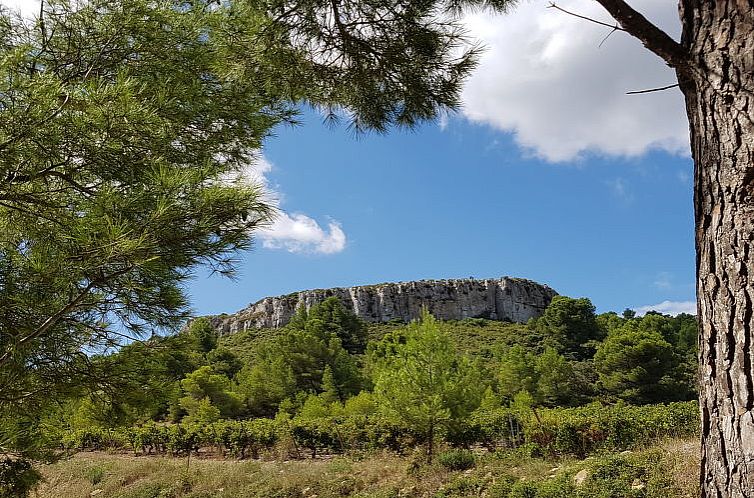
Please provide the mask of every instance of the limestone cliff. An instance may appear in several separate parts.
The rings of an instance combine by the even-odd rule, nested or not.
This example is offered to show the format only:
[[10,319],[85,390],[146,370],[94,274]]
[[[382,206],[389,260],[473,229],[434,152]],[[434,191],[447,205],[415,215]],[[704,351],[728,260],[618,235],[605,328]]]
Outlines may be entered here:
[[435,317],[445,320],[458,320],[468,318],[482,318],[523,323],[533,317],[539,316],[557,293],[549,287],[529,280],[507,277],[498,279],[477,279],[431,280],[382,284],[356,287],[309,290],[282,296],[265,298],[232,315],[221,315],[212,318],[214,326],[223,334],[231,334],[251,328],[275,328],[285,326],[300,305],[308,308],[332,296],[339,298],[343,305],[367,322],[386,322],[397,319],[406,322],[417,318],[425,305]]

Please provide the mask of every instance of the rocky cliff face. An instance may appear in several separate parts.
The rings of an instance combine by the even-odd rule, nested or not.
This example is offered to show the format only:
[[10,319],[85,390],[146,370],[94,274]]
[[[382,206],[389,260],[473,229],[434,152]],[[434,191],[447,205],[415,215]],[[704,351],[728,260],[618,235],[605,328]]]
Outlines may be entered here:
[[231,334],[251,328],[275,328],[285,326],[298,308],[304,306],[308,308],[332,296],[339,298],[345,307],[351,310],[362,319],[369,322],[387,322],[393,320],[410,321],[419,317],[422,307],[426,306],[433,315],[442,320],[458,320],[468,318],[482,318],[523,323],[534,317],[538,317],[557,293],[549,287],[526,279],[505,277],[498,279],[484,279],[432,280],[383,284],[357,287],[324,289],[303,291],[284,296],[265,298],[234,314],[213,317],[213,324],[222,334]]

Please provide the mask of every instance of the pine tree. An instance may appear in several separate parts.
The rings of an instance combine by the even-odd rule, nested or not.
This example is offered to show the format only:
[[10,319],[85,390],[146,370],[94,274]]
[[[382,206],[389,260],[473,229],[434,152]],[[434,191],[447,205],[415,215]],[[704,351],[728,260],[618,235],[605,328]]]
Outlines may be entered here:
[[479,406],[485,388],[478,371],[469,360],[456,352],[449,334],[425,309],[420,320],[409,325],[405,333],[406,343],[395,345],[394,354],[381,360],[375,368],[374,380],[377,402],[387,416],[417,432],[426,442],[429,461],[433,457],[435,440],[439,434],[451,428],[454,423],[462,422]]

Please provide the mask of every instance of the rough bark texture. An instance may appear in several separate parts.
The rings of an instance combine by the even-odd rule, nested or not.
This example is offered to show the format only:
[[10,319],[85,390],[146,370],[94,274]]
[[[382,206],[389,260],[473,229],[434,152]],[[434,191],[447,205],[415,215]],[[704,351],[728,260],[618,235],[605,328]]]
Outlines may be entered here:
[[596,0],[630,33],[677,71],[680,87],[685,97],[690,126],[691,147],[695,165],[694,200],[696,234],[698,315],[700,326],[700,404],[702,428],[701,480],[702,496],[706,498],[754,498],[754,372],[752,368],[754,273],[753,259],[754,247],[754,0],[680,0],[679,9],[683,31],[680,44],[667,37],[623,0]]
[[700,403],[702,426],[702,457],[701,480],[702,496],[726,498],[754,497],[754,384],[752,366],[752,318],[754,234],[754,24],[754,3],[750,0],[682,0],[680,9],[683,32],[681,44],[689,53],[689,66],[677,68],[690,122],[691,144],[695,167],[694,197],[696,232],[698,314],[700,325]]

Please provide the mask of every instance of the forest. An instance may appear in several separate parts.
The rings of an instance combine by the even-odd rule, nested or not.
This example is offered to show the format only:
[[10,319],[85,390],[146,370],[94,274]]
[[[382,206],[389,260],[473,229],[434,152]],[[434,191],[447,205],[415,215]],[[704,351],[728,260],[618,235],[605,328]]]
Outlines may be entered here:
[[[196,318],[179,334],[130,343],[113,354],[93,357],[110,375],[109,381],[120,380],[116,388],[93,392],[71,400],[55,414],[70,427],[113,427],[164,421],[210,423],[222,419],[272,418],[283,415],[309,417],[356,413],[390,415],[418,407],[441,414],[443,428],[463,424],[480,405],[501,407],[524,402],[536,408],[577,407],[592,403],[641,405],[696,400],[696,321],[692,315],[681,314],[675,317],[652,313],[637,318],[632,311],[596,315],[590,300],[556,296],[540,318],[517,324],[480,319],[442,322],[427,314],[414,323],[367,324],[345,309],[335,297],[307,310],[300,309],[288,325],[280,329],[253,329],[220,338],[208,318]],[[422,401],[437,397],[443,401],[436,408],[422,406]]]
[[695,385],[696,319],[684,313],[674,317],[652,312],[638,318],[632,310],[597,314],[589,299],[556,296],[541,317],[519,324],[479,319],[441,322],[426,312],[414,323],[364,323],[333,297],[307,310],[301,308],[285,328],[255,329],[220,337],[207,317],[193,319],[180,333],[131,343],[110,354],[92,357],[98,371],[109,372],[105,389],[78,393],[39,419],[50,445],[63,452],[94,451],[125,452],[143,456],[205,457],[259,460],[283,453],[287,459],[313,459],[384,451],[410,457],[420,467],[439,462],[451,469],[472,467],[475,453],[523,452],[538,457],[572,456],[579,459],[601,452],[617,452],[662,439],[695,436],[699,425]]

